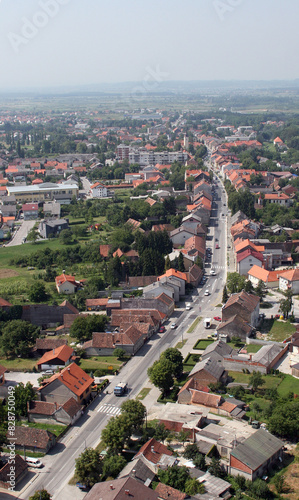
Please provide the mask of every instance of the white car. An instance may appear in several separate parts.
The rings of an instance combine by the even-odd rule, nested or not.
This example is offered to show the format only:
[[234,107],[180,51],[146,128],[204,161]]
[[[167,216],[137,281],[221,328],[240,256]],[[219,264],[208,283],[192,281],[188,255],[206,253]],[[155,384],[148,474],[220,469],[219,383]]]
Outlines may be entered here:
[[206,290],[204,293],[205,296],[209,296],[210,294],[209,290]]
[[176,329],[177,327],[176,323],[172,323],[170,327],[172,329]]
[[215,276],[216,274],[214,270],[212,269],[211,268],[210,274],[211,276]]

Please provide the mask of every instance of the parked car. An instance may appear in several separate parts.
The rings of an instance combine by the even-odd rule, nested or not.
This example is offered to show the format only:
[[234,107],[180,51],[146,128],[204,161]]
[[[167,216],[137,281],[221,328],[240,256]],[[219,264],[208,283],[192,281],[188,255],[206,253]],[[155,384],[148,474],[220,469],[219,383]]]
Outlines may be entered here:
[[177,324],[176,323],[172,323],[170,327],[172,329],[176,329],[177,328]]
[[204,293],[205,296],[209,296],[210,294],[209,290],[206,290]]
[[216,321],[220,321],[221,323],[221,317],[217,316],[215,316],[214,319]]
[[219,249],[219,245],[218,242],[215,246],[216,249]]
[[161,326],[159,329],[159,333],[164,333],[166,329],[165,326]]

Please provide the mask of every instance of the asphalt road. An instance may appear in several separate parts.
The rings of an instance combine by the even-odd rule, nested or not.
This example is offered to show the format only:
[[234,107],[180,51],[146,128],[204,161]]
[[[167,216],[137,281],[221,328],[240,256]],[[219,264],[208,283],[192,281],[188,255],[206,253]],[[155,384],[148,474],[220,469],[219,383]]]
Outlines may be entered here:
[[[198,315],[205,317],[219,315],[219,309],[215,309],[216,304],[221,301],[222,288],[226,279],[226,217],[220,214],[226,213],[226,195],[223,191],[222,186],[218,184],[215,195],[216,206],[212,211],[211,225],[209,230],[207,246],[211,247],[212,251],[211,261],[207,264],[206,271],[208,277],[211,267],[215,270],[217,276],[209,276],[206,284],[196,290],[193,295],[192,309],[188,311],[182,308],[175,310],[167,325],[167,331],[163,334],[155,334],[125,366],[109,387],[110,394],[102,394],[93,402],[84,415],[79,421],[43,460],[45,467],[37,473],[33,481],[21,493],[19,497],[26,500],[38,489],[46,488],[53,496],[53,500],[63,499],[63,489],[74,473],[75,460],[86,447],[95,447],[100,440],[101,432],[113,414],[103,413],[102,409],[105,404],[116,414],[120,406],[127,397],[134,398],[145,385],[148,379],[147,370],[166,348],[175,346],[183,337],[188,328]],[[126,381],[129,387],[129,391],[126,397],[116,397],[113,393],[113,388],[119,381]],[[171,329],[169,324],[176,321],[177,329]],[[206,337],[206,331],[202,331],[202,338]],[[203,295],[208,288],[209,296]],[[215,248],[217,242],[220,249]]]
[[29,231],[32,229],[36,222],[36,220],[32,220],[24,221],[24,219],[21,225],[20,225],[13,238],[6,246],[14,246],[19,245],[23,243],[23,239],[27,237]]

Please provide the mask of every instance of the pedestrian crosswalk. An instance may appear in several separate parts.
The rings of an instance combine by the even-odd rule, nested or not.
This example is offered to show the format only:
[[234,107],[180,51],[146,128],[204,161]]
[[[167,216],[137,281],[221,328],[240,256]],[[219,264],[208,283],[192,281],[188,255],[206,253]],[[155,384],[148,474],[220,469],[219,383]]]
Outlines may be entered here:
[[109,404],[104,404],[100,406],[97,411],[98,412],[109,414],[113,416],[117,416],[118,415],[121,413],[121,409],[113,405]]

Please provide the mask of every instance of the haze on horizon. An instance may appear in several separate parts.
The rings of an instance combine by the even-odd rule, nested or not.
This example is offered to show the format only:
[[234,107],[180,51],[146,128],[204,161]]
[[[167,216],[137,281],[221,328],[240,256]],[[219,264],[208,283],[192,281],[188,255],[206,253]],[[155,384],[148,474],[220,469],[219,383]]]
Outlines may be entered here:
[[148,81],[233,80],[292,80],[299,77],[297,66],[298,43],[297,22],[299,15],[299,1],[293,0],[283,3],[279,0],[161,0],[145,2],[135,0],[103,2],[99,0],[21,0],[0,0],[1,71],[0,90],[88,85],[113,82]]

